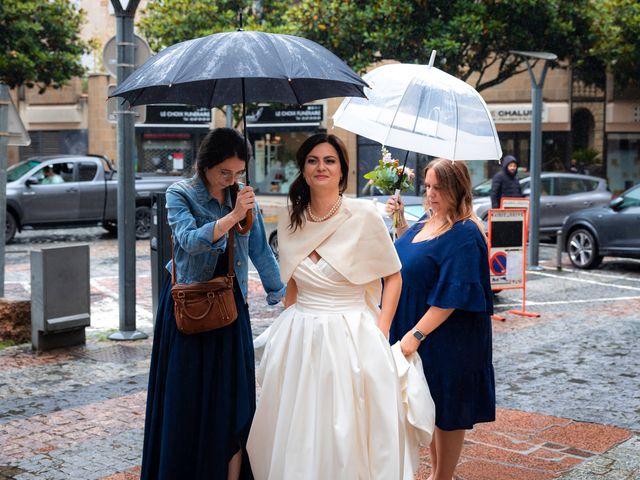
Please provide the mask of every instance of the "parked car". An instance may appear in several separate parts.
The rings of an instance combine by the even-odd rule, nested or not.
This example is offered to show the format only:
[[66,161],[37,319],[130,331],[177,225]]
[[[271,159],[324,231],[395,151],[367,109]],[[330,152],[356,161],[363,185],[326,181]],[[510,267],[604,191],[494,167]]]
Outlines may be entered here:
[[604,256],[614,256],[632,258],[640,258],[640,183],[611,200],[607,207],[592,208],[580,211],[570,215],[566,219],[563,226],[563,234],[565,250],[568,254],[572,265],[582,269],[593,269],[599,266]]
[[[425,214],[424,205],[424,198],[420,196],[408,195],[403,194],[402,199],[405,205],[405,217],[409,226],[413,225],[417,221]],[[389,232],[391,232],[392,226],[392,217],[388,215],[385,208],[389,196],[385,195],[378,196],[360,197],[361,198],[373,201],[378,211],[382,217]]]
[[[117,230],[117,172],[107,158],[95,155],[57,155],[59,156],[34,157],[7,168],[7,189],[6,242],[11,242],[16,234],[25,227],[38,228],[52,228],[100,225],[114,234]],[[151,196],[153,192],[166,190],[168,186],[182,178],[175,176],[148,176],[135,178],[136,202],[136,238],[141,239],[148,238],[151,222]]]
[[[402,198],[405,204],[405,217],[410,227],[412,225],[421,218],[424,213],[423,201],[423,197],[408,195],[402,195]],[[391,234],[392,224],[392,220],[385,210],[385,206],[389,196],[375,196],[359,197],[373,202]],[[276,257],[278,257],[278,249],[277,230],[275,230],[270,233],[268,240],[270,246]]]
[[[557,230],[561,228],[565,218],[573,212],[587,208],[604,206],[608,204],[612,196],[605,179],[597,177],[579,174],[552,172],[542,172],[541,177],[541,189],[539,213],[540,234],[555,236]],[[491,179],[476,185],[473,189],[474,198],[473,203],[475,212],[482,220],[486,222],[491,204],[490,195]],[[529,197],[530,189],[530,177],[520,178],[520,184],[524,195]]]

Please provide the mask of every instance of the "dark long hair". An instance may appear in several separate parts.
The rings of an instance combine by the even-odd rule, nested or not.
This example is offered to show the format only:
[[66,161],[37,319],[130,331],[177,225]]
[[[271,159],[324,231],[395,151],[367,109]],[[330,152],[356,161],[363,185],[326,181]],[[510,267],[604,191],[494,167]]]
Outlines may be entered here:
[[336,136],[331,134],[321,133],[310,137],[301,145],[296,153],[296,159],[299,171],[297,176],[290,186],[288,195],[290,206],[290,222],[289,229],[295,230],[303,225],[305,217],[305,210],[310,202],[310,188],[304,179],[303,172],[307,156],[318,145],[324,143],[328,143],[334,147],[338,155],[341,169],[341,178],[339,186],[340,195],[346,190],[348,179],[348,174],[349,160],[344,143]]
[[242,135],[236,130],[229,128],[218,128],[209,132],[202,141],[197,154],[196,163],[196,173],[202,180],[206,181],[206,170],[232,157],[236,156],[246,162],[249,158],[250,154],[250,148]]

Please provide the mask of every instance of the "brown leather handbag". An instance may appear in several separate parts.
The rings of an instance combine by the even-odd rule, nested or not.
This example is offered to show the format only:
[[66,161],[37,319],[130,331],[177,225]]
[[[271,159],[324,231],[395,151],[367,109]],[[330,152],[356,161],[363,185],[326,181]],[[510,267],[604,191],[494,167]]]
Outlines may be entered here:
[[230,229],[227,243],[228,259],[228,271],[226,275],[216,277],[206,282],[200,282],[189,284],[176,283],[175,264],[174,252],[172,244],[172,285],[171,294],[174,300],[174,312],[178,330],[185,334],[192,334],[204,332],[224,327],[237,320],[237,308],[234,297],[233,288],[235,274],[233,269],[234,237],[233,229]]

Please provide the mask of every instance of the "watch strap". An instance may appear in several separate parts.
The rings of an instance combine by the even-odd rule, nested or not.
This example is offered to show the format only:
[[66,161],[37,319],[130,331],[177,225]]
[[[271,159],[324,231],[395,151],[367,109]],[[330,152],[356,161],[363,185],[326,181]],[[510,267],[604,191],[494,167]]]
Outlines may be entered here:
[[418,340],[421,342],[426,338],[426,335],[425,335],[420,331],[418,329],[414,328],[412,331],[412,335]]

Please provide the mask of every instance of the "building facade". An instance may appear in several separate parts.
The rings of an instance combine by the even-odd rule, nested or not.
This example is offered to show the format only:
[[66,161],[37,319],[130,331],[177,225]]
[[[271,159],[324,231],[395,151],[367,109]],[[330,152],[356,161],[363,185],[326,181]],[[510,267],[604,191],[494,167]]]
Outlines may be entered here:
[[[611,190],[617,193],[640,181],[640,87],[618,91],[610,80],[606,91],[586,86],[574,80],[570,66],[549,70],[543,89],[542,132],[542,170],[562,171],[568,169],[575,151],[582,153],[582,171],[607,178]],[[74,79],[62,89],[47,89],[43,95],[36,89],[23,88],[12,91],[12,97],[33,141],[29,147],[9,147],[9,164],[37,155],[87,152],[104,155],[116,162],[116,129],[112,112],[116,107],[106,101],[110,85],[115,85],[116,79],[106,71],[100,48],[84,59],[91,72],[85,79]],[[294,157],[296,149],[309,134],[319,131],[333,132],[344,140],[351,159],[349,193],[360,194],[367,183],[361,176],[374,167],[380,157],[380,144],[333,127],[332,117],[341,99],[330,99],[299,107],[278,108],[264,104],[249,113],[248,134],[255,151],[255,163],[250,170],[251,182],[262,196],[286,196],[296,170]],[[227,120],[220,111],[175,105],[145,107],[135,123],[136,145],[134,161],[138,172],[191,174],[199,143],[210,128],[227,125]],[[531,87],[528,73],[524,72],[481,92],[494,119],[504,153],[515,155],[524,170],[529,170],[531,114]],[[103,47],[115,33],[115,17],[109,0],[75,0],[88,14],[82,34],[85,39],[95,39]],[[499,162],[468,162],[474,184],[492,176],[500,167]],[[429,160],[426,156],[408,153],[407,164],[419,172],[415,189],[420,192],[421,171]],[[391,148],[393,155],[404,160],[406,152]],[[142,10],[147,2],[143,0],[138,10]]]

